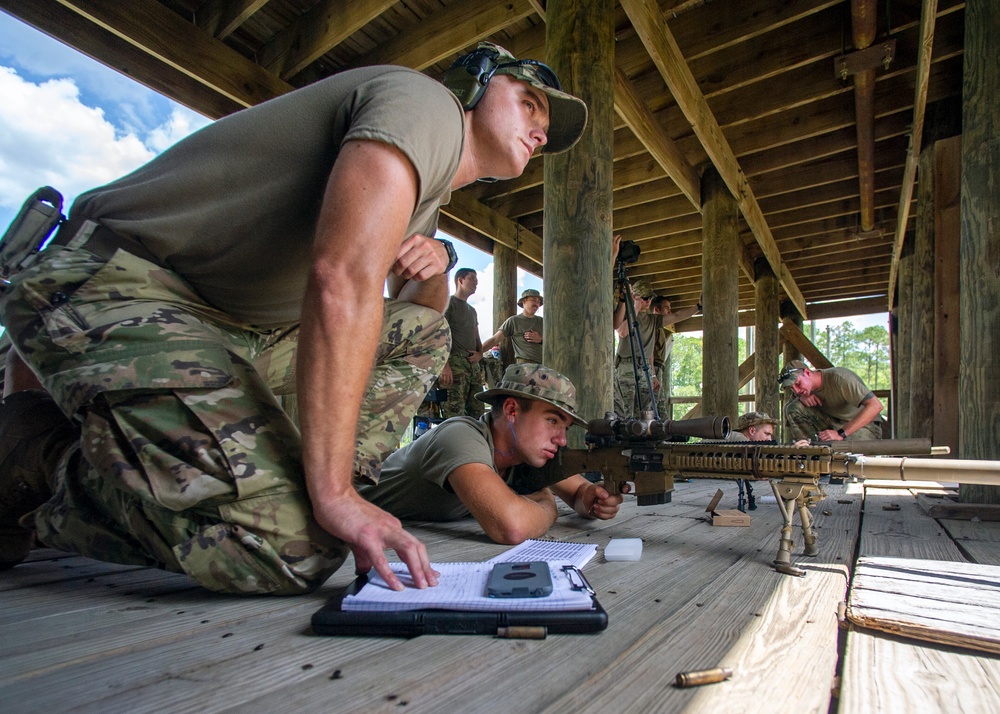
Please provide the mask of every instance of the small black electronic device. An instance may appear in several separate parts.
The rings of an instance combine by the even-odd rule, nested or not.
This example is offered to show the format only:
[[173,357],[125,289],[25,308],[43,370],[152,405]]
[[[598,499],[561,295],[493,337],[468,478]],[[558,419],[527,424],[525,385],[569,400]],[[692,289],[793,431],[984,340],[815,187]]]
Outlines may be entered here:
[[487,596],[498,598],[531,598],[544,597],[550,595],[553,589],[551,575],[548,564],[543,561],[525,562],[499,563],[495,565],[487,581]]

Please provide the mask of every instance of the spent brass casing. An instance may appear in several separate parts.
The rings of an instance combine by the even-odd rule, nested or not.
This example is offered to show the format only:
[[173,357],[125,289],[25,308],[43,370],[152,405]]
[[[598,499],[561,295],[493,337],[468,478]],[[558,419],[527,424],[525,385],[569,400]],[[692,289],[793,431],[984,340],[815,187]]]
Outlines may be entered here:
[[725,680],[732,676],[733,672],[730,668],[719,667],[710,669],[677,673],[675,683],[677,687],[690,687],[720,682]]
[[506,627],[497,627],[497,638],[520,639],[546,639],[547,633],[547,628],[543,626],[510,626]]

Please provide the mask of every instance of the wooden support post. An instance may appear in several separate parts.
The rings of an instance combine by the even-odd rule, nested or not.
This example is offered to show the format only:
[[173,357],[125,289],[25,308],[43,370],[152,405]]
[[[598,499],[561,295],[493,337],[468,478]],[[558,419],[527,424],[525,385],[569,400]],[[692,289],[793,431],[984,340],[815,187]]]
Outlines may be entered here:
[[780,394],[777,376],[780,370],[779,361],[779,282],[766,260],[758,259],[755,264],[755,315],[756,319],[755,332],[756,339],[755,354],[755,399],[756,409],[776,418],[780,415]]
[[953,455],[958,453],[960,335],[959,312],[959,275],[961,226],[960,189],[962,137],[957,136],[936,142],[935,148],[935,318],[934,426],[932,439],[934,444],[951,447]]
[[[516,250],[495,242],[493,251],[494,265],[493,322],[492,333],[496,332],[507,318],[518,312],[516,288],[517,282],[517,257]],[[514,361],[513,347],[510,340],[504,340],[501,347],[501,362],[505,368]]]
[[[781,302],[780,307],[780,316],[783,324],[788,323],[794,324],[801,331],[803,324],[803,319],[801,315],[790,301],[786,300]],[[802,355],[798,348],[793,344],[786,340],[782,344],[782,365],[794,360],[801,359]]]
[[738,408],[738,294],[739,264],[735,257],[739,254],[738,217],[737,203],[716,170],[709,167],[702,178],[703,249],[702,263],[703,286],[703,411],[704,415],[727,416],[735,422]]
[[[556,72],[565,90],[584,99],[589,109],[588,127],[578,145],[568,152],[544,158],[544,230],[543,237],[545,313],[543,345],[545,363],[569,377],[576,384],[579,413],[586,419],[599,418],[612,407],[613,314],[611,249],[612,227],[612,174],[614,135],[614,20],[616,3],[612,0],[550,0],[546,5],[546,60]],[[582,430],[570,430],[570,446],[583,446]]]
[[911,276],[910,327],[910,366],[908,378],[909,382],[909,436],[915,438],[930,438],[933,430],[933,388],[935,332],[934,319],[934,256],[935,194],[934,157],[933,146],[921,151],[918,166],[917,204]]
[[911,393],[910,370],[912,351],[911,333],[912,329],[912,285],[913,243],[912,234],[909,234],[902,247],[899,260],[897,293],[898,303],[895,311],[897,329],[893,361],[895,390],[893,406],[894,434],[895,438],[908,438],[912,435],[910,415],[910,397]]
[[[993,0],[968,0],[965,10],[965,44],[963,80],[963,137],[961,187],[960,305],[961,355],[959,386],[959,458],[1000,459],[1000,370],[997,365],[1000,348],[1000,282],[997,278],[997,257],[1000,252],[1000,156],[1000,70],[994,53],[996,40],[1000,35],[1000,4]],[[1000,504],[1000,488],[964,484],[959,491],[963,501]]]

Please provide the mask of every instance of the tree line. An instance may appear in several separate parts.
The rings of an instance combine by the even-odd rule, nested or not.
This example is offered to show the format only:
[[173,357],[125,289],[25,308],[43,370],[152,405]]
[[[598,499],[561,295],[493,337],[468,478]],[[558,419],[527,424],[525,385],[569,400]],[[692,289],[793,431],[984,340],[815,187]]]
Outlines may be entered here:
[[[814,345],[836,366],[845,367],[855,372],[872,390],[889,389],[891,377],[889,362],[889,336],[886,327],[878,325],[857,329],[848,320],[840,324],[817,329],[814,323],[805,327],[805,331]],[[702,394],[702,337],[675,334],[670,361],[670,376],[671,396],[697,396]],[[673,418],[679,418],[690,408],[690,404],[675,405]],[[741,362],[746,359],[746,341],[742,336],[739,340],[739,357]]]

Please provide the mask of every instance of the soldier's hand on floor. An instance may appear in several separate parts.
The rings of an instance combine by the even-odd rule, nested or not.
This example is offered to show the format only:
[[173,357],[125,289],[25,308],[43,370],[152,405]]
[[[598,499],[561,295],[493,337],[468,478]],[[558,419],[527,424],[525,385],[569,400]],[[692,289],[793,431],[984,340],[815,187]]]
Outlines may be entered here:
[[384,551],[392,548],[402,562],[406,564],[415,586],[421,588],[438,585],[438,573],[431,567],[426,548],[420,540],[403,529],[398,519],[364,499],[353,488],[350,495],[328,501],[316,514],[319,524],[331,534],[347,543],[355,556],[356,568],[359,573],[366,573],[373,567],[393,590],[403,590],[404,585],[389,567]]

